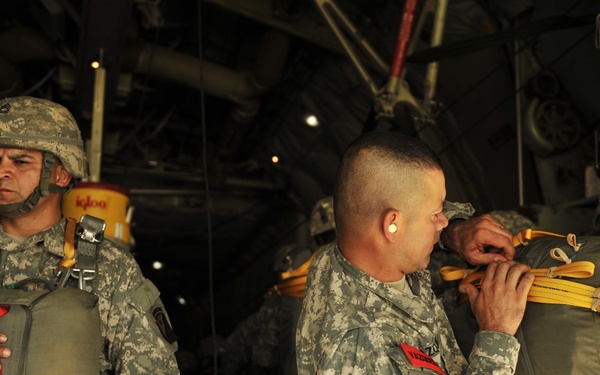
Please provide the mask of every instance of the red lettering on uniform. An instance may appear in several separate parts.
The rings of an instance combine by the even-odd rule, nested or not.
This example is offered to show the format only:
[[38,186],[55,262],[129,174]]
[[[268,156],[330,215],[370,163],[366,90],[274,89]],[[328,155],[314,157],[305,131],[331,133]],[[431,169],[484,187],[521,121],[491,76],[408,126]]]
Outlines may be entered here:
[[400,342],[400,345],[410,363],[415,367],[428,368],[433,370],[443,375],[444,371],[439,367],[431,357],[423,352],[416,348]]
[[76,197],[76,201],[75,203],[76,207],[81,207],[85,212],[89,206],[90,209],[91,208],[95,208],[106,209],[107,205],[106,201],[92,199],[89,195],[86,197],[82,198],[78,196]]

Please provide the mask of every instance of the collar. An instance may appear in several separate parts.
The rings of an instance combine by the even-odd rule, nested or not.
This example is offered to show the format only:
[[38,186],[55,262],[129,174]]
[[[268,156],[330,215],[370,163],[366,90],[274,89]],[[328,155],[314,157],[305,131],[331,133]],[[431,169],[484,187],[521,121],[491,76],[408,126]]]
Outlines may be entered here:
[[414,295],[413,297],[407,296],[394,288],[366,274],[351,264],[340,252],[336,243],[333,249],[333,262],[338,264],[332,267],[340,267],[343,272],[350,276],[353,280],[389,303],[404,311],[415,319],[428,323],[434,322],[435,316],[431,302],[435,297],[431,288],[431,284],[429,271],[424,270],[405,275],[409,284],[412,288]]
[[43,231],[33,235],[20,242],[15,240],[6,234],[4,232],[0,225],[0,245],[3,250],[12,251],[21,251],[38,244],[45,250],[52,254],[60,257],[64,257],[64,238],[66,219],[62,218],[57,224]]

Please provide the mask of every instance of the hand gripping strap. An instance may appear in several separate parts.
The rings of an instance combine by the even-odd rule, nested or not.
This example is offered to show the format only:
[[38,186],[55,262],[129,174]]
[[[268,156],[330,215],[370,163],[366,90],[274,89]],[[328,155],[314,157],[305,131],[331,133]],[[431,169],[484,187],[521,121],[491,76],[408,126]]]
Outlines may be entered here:
[[[533,269],[529,271],[535,275],[533,284],[528,294],[527,300],[531,302],[554,304],[562,304],[587,308],[600,313],[600,289],[577,282],[561,279],[557,277],[588,278],[594,275],[595,267],[594,263],[587,261],[570,262],[566,264],[554,267]],[[474,269],[465,269],[449,266],[445,266],[440,269],[440,273],[443,280],[448,281],[462,280],[461,284],[470,283],[480,288],[485,272]],[[575,235],[571,234],[565,236],[552,233],[527,229],[515,236],[513,243],[526,245],[531,239],[542,236],[566,237],[569,244],[578,252],[580,246],[577,242]],[[555,252],[556,248],[550,251]]]

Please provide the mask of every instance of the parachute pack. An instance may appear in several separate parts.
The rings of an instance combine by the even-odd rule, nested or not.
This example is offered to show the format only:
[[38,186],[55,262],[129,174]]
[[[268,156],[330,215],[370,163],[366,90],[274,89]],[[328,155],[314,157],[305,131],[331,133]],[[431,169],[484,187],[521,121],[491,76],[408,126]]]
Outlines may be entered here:
[[[600,263],[600,237],[596,236],[577,237],[572,234],[566,236],[526,229],[514,238],[516,253],[515,260],[530,265],[535,278],[533,285],[528,295],[528,300],[524,318],[516,335],[521,345],[516,375],[563,374],[600,374],[600,346],[597,341],[600,331],[600,274],[595,272],[595,266]],[[468,302],[459,305],[449,318],[462,351],[467,358],[472,348],[475,333],[479,330],[475,319]],[[462,283],[469,282],[477,286],[484,274],[479,270],[461,270],[451,267],[443,267],[441,271],[444,280],[456,280],[462,278]]]
[[[60,264],[61,269],[56,285],[50,285],[46,280],[30,278],[9,287],[0,289],[0,331],[8,336],[7,346],[13,351],[11,357],[1,361],[2,367],[0,374],[5,375],[79,374],[84,375],[98,375],[100,370],[99,354],[103,344],[100,329],[100,320],[97,303],[99,298],[85,290],[86,283],[95,277],[95,270],[97,247],[103,236],[104,221],[85,214],[78,224],[74,219],[68,219],[65,237],[65,257]],[[78,287],[68,287],[73,280],[77,280]]]

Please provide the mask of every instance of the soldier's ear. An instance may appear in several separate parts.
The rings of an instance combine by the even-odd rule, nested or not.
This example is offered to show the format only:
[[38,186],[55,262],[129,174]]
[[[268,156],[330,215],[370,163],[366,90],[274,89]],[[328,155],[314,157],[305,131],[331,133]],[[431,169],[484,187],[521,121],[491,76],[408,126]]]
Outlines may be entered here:
[[381,224],[381,229],[384,236],[389,242],[396,242],[398,239],[399,231],[401,227],[400,222],[401,215],[398,210],[390,209],[384,214],[382,223]]
[[71,181],[72,177],[69,173],[62,165],[63,164],[58,164],[54,167],[54,171],[55,179],[54,184],[60,187],[67,187]]

